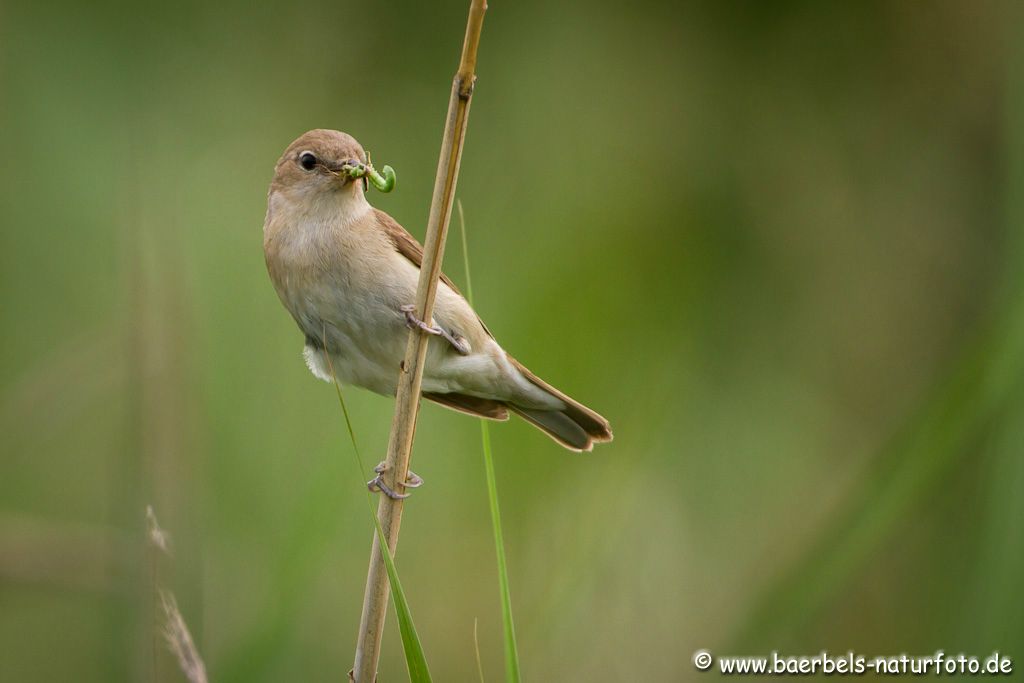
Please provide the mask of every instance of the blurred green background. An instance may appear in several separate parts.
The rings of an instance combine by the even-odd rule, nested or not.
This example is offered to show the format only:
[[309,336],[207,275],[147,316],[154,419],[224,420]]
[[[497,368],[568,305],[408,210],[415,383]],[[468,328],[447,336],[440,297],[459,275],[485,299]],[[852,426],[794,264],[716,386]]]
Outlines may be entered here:
[[[520,421],[492,429],[522,662],[526,680],[695,681],[694,649],[730,654],[845,652],[1006,654],[1024,659],[1024,239],[1024,84],[1020,4],[1009,2],[851,2],[553,3],[493,1],[487,16],[460,182],[478,308],[503,345],[538,373],[610,417],[617,439],[585,457],[569,454]],[[352,663],[371,534],[351,449],[332,388],[311,378],[300,357],[302,338],[273,292],[263,264],[261,227],[273,164],[289,141],[313,126],[345,129],[400,174],[397,193],[369,197],[422,239],[451,78],[457,62],[468,3],[15,2],[0,5],[0,444],[0,679],[7,681],[176,681],[181,676],[154,633],[153,578],[173,589],[215,681],[339,681]],[[479,436],[474,420],[426,404],[412,464],[428,483],[408,505],[397,561],[436,680],[475,681],[474,619],[487,680],[501,678],[501,627]],[[393,401],[351,388],[346,392],[363,452],[375,462],[386,446]],[[143,540],[148,503],[174,538],[173,558],[156,562]],[[403,680],[405,668],[392,613],[381,665],[381,681]],[[450,238],[446,271],[463,284],[460,241]]]

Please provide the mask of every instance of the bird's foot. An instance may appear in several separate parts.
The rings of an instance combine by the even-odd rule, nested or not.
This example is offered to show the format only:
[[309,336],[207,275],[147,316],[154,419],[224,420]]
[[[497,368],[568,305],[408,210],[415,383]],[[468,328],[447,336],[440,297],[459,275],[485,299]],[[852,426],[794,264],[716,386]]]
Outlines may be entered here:
[[[380,491],[393,500],[399,500],[407,498],[411,494],[405,493],[398,493],[383,481],[383,473],[387,470],[387,466],[386,462],[382,462],[373,469],[376,475],[371,481],[367,482],[367,486],[370,491]],[[424,484],[423,479],[411,471],[409,471],[405,482],[397,485],[407,489],[414,488],[418,488]]]
[[439,326],[431,326],[415,316],[415,305],[403,305],[400,310],[405,314],[407,326],[412,329],[418,329],[429,334],[442,337],[461,355],[469,355],[471,348],[467,340],[456,333],[452,333]]

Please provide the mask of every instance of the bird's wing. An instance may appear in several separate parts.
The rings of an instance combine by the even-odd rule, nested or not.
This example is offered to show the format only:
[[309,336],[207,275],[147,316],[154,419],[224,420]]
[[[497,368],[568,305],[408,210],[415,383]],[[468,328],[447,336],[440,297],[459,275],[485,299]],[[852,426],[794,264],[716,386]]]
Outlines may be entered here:
[[[398,252],[418,268],[422,268],[423,254],[423,247],[413,236],[388,214],[378,209],[374,209],[378,224],[394,245]],[[460,296],[464,296],[455,284],[443,271],[440,275],[440,280]],[[482,320],[477,316],[478,320],[486,333],[493,338],[493,335]]]
[[508,410],[504,402],[493,399],[487,399],[459,393],[444,393],[424,392],[423,397],[455,411],[475,416],[498,421],[504,421],[508,419]]

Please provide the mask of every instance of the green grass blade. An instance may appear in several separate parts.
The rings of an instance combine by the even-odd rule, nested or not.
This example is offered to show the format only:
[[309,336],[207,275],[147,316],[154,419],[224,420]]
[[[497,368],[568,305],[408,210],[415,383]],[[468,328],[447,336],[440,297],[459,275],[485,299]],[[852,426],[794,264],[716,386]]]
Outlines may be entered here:
[[[831,523],[792,570],[761,601],[731,648],[740,651],[806,631],[816,616],[841,599],[845,588],[893,535],[910,512],[921,505],[965,459],[976,456],[978,443],[985,434],[1008,439],[1020,434],[1018,416],[1024,391],[1024,307],[1021,295],[1024,290],[1024,245],[1018,228],[1024,215],[1020,192],[1008,192],[1006,243],[1004,251],[1005,294],[994,302],[994,314],[967,345],[948,376],[925,401],[919,413],[878,457],[850,498],[845,511]],[[1019,586],[1019,569],[1024,566],[1024,544],[1020,543],[1019,497],[1013,484],[1024,480],[1024,468],[1020,467],[1020,447],[1015,443],[1011,454],[1001,450],[991,457],[996,467],[991,495],[986,500],[994,510],[991,523],[995,533],[984,548],[993,555],[981,562],[994,616],[971,631],[974,638],[995,623],[1009,593],[999,591],[1006,572],[1013,577],[1008,585]],[[1024,108],[1024,80],[1019,76],[1008,86],[1010,103],[1006,127],[1007,186],[1018,191],[1024,184],[1024,137],[1018,124]],[[1010,624],[1024,624],[1017,609]]]
[[414,683],[430,683],[432,679],[427,664],[424,651],[413,621],[410,609],[395,566],[393,557],[387,545],[382,527],[376,515],[372,515],[375,525],[384,561],[391,585],[393,600],[399,623],[399,627],[410,680]]
[[506,560],[498,499],[488,422],[480,420],[488,493],[496,551],[503,623],[506,679],[507,683],[519,683],[521,679],[519,666],[518,651],[513,618]]
[[478,631],[478,619],[474,618],[474,624],[473,639],[478,675],[480,683],[485,683],[485,682],[479,646]]
[[[488,422],[481,419],[480,424],[489,502],[496,553],[503,624],[506,682],[517,683],[521,681],[517,643],[515,633],[505,552],[492,451]],[[464,215],[461,200],[458,206],[468,301],[473,305],[473,294],[470,271]]]
[[[392,596],[397,616],[409,676],[411,683],[431,683],[431,678],[424,651],[413,620],[410,608],[395,565],[394,560],[378,518],[373,508],[372,498],[367,491],[366,499],[369,515],[373,521],[391,587]],[[329,355],[324,354],[328,360],[338,399],[344,416],[361,478],[365,476],[366,470],[357,443],[350,415],[332,364]]]
[[973,452],[967,447],[1011,398],[1024,369],[1024,308],[1012,320],[995,324],[963,356],[951,377],[926,402],[916,420],[882,452],[855,491],[843,513],[831,523],[792,570],[763,598],[732,646],[738,650],[754,647],[765,638],[788,638],[806,628],[816,614],[836,600],[846,586],[897,527],[899,522],[947,477],[960,460]]
[[[1024,487],[1024,382],[1019,380],[1014,398],[1005,409],[987,456],[987,494],[979,496],[979,504],[984,505],[985,517],[977,563],[973,604],[977,605],[973,618],[964,620],[961,639],[965,646],[974,649],[990,648],[1008,651],[1024,641],[1024,614],[1019,607],[1019,600],[1006,598],[1020,593],[1020,577],[1024,575],[1024,496],[1019,495]],[[1018,67],[1008,72],[1007,103],[1005,114],[1004,157],[1006,162],[1005,183],[1009,190],[1006,194],[1003,299],[1008,306],[1024,301],[1024,236],[1018,227],[1024,222],[1024,131],[1019,124],[1024,113],[1024,71]],[[1009,36],[1014,64],[1024,65],[1024,24],[1024,13],[1018,9]]]

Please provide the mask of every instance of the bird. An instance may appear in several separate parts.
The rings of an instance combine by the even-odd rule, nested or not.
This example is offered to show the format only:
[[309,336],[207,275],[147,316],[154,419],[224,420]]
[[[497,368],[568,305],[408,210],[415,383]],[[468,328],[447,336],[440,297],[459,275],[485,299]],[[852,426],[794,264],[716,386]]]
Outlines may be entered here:
[[451,409],[488,420],[507,420],[511,411],[571,451],[590,451],[594,444],[613,440],[610,424],[604,417],[545,382],[505,351],[449,277],[441,273],[431,324],[416,319],[413,306],[424,252],[419,242],[388,214],[370,205],[366,197],[367,182],[346,172],[369,162],[365,150],[354,137],[336,130],[316,129],[302,134],[287,147],[277,162],[268,193],[263,242],[267,271],[279,297],[304,336],[303,356],[311,373],[321,380],[358,386],[379,394],[394,396],[410,326],[431,333],[422,379],[422,397]]

